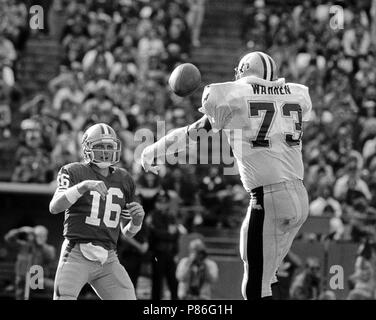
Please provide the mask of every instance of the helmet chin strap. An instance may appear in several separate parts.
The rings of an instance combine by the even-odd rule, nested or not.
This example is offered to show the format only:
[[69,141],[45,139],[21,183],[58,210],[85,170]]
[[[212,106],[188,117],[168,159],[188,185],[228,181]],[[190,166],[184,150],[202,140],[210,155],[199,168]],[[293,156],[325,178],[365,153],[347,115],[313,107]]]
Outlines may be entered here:
[[99,162],[97,163],[93,162],[95,165],[102,169],[104,169],[109,167],[113,164],[112,163],[108,162]]

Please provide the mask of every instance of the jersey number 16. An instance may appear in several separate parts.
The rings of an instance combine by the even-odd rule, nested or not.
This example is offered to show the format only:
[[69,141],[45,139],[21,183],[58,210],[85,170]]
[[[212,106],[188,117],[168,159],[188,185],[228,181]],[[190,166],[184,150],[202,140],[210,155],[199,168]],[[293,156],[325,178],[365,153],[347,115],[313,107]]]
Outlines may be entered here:
[[[103,219],[104,224],[109,228],[115,228],[118,226],[122,209],[120,205],[112,202],[114,196],[118,198],[123,198],[123,192],[118,188],[114,188],[112,187],[108,189],[108,193],[106,197],[104,214]],[[98,216],[99,216],[100,198],[101,200],[100,193],[96,191],[91,191],[90,193],[93,197],[90,216],[86,217],[85,222],[90,225],[99,226],[101,221]],[[112,220],[111,217],[112,213],[114,213],[114,217]]]

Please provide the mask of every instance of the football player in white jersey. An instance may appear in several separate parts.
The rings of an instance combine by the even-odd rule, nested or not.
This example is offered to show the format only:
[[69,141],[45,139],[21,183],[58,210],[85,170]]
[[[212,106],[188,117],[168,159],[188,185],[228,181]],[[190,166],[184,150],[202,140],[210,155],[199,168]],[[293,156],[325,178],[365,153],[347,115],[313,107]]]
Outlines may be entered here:
[[[194,124],[174,130],[152,145],[145,148],[141,157],[141,162],[144,169],[157,174],[159,168],[153,165],[154,160],[163,155],[185,149],[187,136],[197,136],[197,129],[218,131],[223,129],[227,136],[237,162],[241,179],[244,187],[251,196],[250,205],[241,228],[240,241],[240,251],[244,266],[242,293],[244,299],[272,298],[271,285],[277,281],[275,274],[284,257],[286,256],[299,229],[308,216],[308,194],[303,184],[302,137],[302,122],[309,120],[312,105],[307,87],[296,83],[286,83],[284,78],[278,78],[276,64],[270,56],[262,52],[252,52],[242,58],[236,70],[236,81],[212,84],[204,89],[200,111],[205,115]],[[241,130],[240,138],[231,138],[230,130]],[[177,148],[168,149],[173,143]]]

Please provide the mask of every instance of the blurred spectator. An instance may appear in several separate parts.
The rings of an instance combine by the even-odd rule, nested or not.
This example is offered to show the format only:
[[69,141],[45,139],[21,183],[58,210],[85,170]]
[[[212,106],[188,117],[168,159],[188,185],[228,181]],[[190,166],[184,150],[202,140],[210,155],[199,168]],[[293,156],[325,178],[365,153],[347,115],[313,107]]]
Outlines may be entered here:
[[227,195],[226,186],[221,175],[219,173],[219,168],[216,166],[210,166],[208,175],[203,177],[199,186],[199,191],[201,203],[206,209],[207,213],[205,220],[208,225],[219,223],[218,218],[219,215],[222,215],[222,200],[225,195]]
[[313,163],[309,166],[307,174],[305,179],[306,183],[310,186],[314,185],[316,186],[322,184],[332,185],[335,180],[333,169],[331,165],[327,163],[324,155],[326,150],[318,150],[319,154],[318,155],[317,163],[315,164]]
[[160,300],[163,296],[163,282],[166,278],[171,300],[177,300],[178,298],[177,292],[178,284],[177,280],[175,276],[176,270],[176,257],[178,253],[178,242],[180,234],[179,227],[176,221],[176,213],[170,211],[170,198],[167,192],[161,190],[156,197],[155,210],[149,214],[148,224],[150,232],[149,235],[149,243],[152,256],[152,300]]
[[311,201],[309,210],[311,215],[314,216],[322,216],[326,207],[328,205],[332,207],[335,213],[336,218],[337,217],[341,217],[342,215],[342,209],[340,204],[336,199],[332,197],[331,192],[331,190],[329,186],[322,186],[322,187],[319,191],[319,196],[315,199]]
[[23,1],[3,0],[1,1],[0,22],[0,34],[4,34],[13,44],[16,50],[22,50],[28,37],[29,31],[28,16],[28,12],[25,4]]
[[365,27],[361,25],[360,21],[354,19],[352,27],[346,29],[343,36],[343,41],[344,53],[349,56],[353,56],[353,57],[366,54],[368,51],[371,43],[370,32]]
[[[84,94],[81,89],[77,78],[71,73],[65,72],[67,73],[62,74],[54,79],[50,83],[50,89],[54,94],[53,103],[52,101],[52,106],[55,110],[59,112],[64,112],[62,111],[63,103],[67,100],[78,104],[82,103],[84,98]],[[73,110],[64,110],[67,112],[71,112]]]
[[321,290],[320,264],[318,258],[314,257],[307,258],[304,270],[297,274],[293,280],[291,284],[290,291],[290,296],[292,300],[315,300],[319,297]]
[[179,45],[174,43],[169,43],[166,49],[167,53],[167,57],[163,60],[166,65],[166,71],[171,72],[180,64],[184,62],[187,58],[185,54],[183,54]]
[[201,239],[194,239],[189,244],[189,256],[182,258],[178,264],[176,272],[176,277],[179,282],[179,299],[198,300],[210,300],[212,296],[211,289],[212,284],[216,282],[218,278],[218,267],[215,261],[209,258],[206,248]]
[[30,119],[26,119],[21,125],[23,140],[22,138],[23,143],[19,147],[15,156],[17,166],[14,171],[12,177],[12,181],[17,182],[25,182],[44,183],[52,181],[52,169],[42,132],[40,124],[34,120]]
[[190,0],[188,1],[189,5],[189,10],[187,14],[187,23],[191,30],[192,45],[196,47],[200,47],[200,34],[205,12],[205,0]]
[[272,286],[273,295],[273,299],[278,300],[290,300],[290,287],[296,271],[302,266],[302,262],[300,258],[294,253],[290,250],[284,259],[282,263],[277,272],[277,278],[278,282],[273,285]]
[[375,255],[373,246],[368,239],[359,248],[357,257],[355,263],[355,269],[354,273],[350,276],[349,281],[352,288],[348,295],[347,300],[375,300]]
[[327,291],[322,292],[319,297],[318,300],[337,300],[335,292],[334,292],[330,290],[325,290]]
[[24,116],[30,118],[34,116],[36,116],[42,113],[42,110],[51,108],[51,102],[49,97],[44,94],[36,94],[32,99],[26,102],[21,106],[20,111]]
[[161,56],[165,51],[164,45],[162,39],[158,35],[157,30],[152,28],[147,31],[144,37],[141,38],[138,44],[138,64],[140,68],[141,77],[145,77],[146,74],[150,67],[150,58],[153,56]]
[[[56,255],[55,248],[47,243],[48,231],[44,226],[38,226],[34,227],[25,227],[10,230],[5,236],[5,240],[12,246],[16,246],[18,251],[17,260],[15,266],[15,296],[16,300],[25,300],[25,291],[30,289],[26,288],[27,285],[26,278],[31,266],[35,265],[42,266],[44,273],[44,277],[43,281],[44,289],[38,291],[38,293],[44,293],[52,297],[54,281],[52,268],[54,268]],[[31,289],[30,298],[32,299],[37,292]]]
[[143,172],[139,178],[137,191],[138,195],[141,200],[144,209],[147,216],[155,207],[155,204],[158,194],[161,189],[160,178],[150,172]]
[[0,32],[0,80],[4,81],[7,86],[12,87],[15,85],[15,78],[13,70],[13,65],[17,57],[17,54],[12,42],[9,40]]
[[9,86],[5,83],[5,81],[0,80],[0,140],[3,138],[9,138],[11,134],[10,128],[12,120],[12,114],[10,106],[10,90]]
[[360,198],[355,201],[353,205],[347,208],[347,217],[349,225],[350,231],[350,236],[352,241],[359,243],[368,238],[375,236],[375,212],[374,208],[369,207],[367,200],[364,198]]
[[5,35],[0,32],[0,57],[1,61],[11,65],[13,64],[17,57],[17,54],[13,44],[10,40],[5,37]]
[[95,47],[95,48],[87,52],[82,60],[82,64],[83,70],[87,76],[88,79],[93,80],[97,80],[109,77],[110,71],[114,64],[114,58],[111,52],[105,48],[104,42],[99,42]]
[[337,180],[334,186],[334,195],[337,199],[345,201],[350,204],[357,198],[363,195],[367,200],[371,200],[372,196],[366,183],[360,176],[360,171],[358,165],[357,158],[350,158],[347,164],[346,169],[346,174]]
[[181,52],[186,54],[190,52],[190,33],[184,22],[181,18],[176,18],[172,19],[170,24],[167,30],[167,39],[166,41],[168,45],[173,44],[177,45],[180,48]]
[[174,167],[171,171],[167,173],[163,180],[163,187],[168,190],[174,190],[178,195],[181,201],[181,205],[186,206],[192,205],[196,202],[195,195],[195,191],[197,187],[196,184],[195,177],[189,174],[180,167]]
[[57,135],[56,143],[52,151],[51,156],[53,162],[56,170],[57,170],[66,164],[78,161],[79,157],[80,148],[77,143],[75,134],[72,127],[68,121],[61,121],[58,126],[57,131],[58,137]]
[[331,217],[330,222],[330,233],[335,233],[334,239],[338,240],[343,236],[344,232],[344,227],[342,219],[341,220],[342,214],[342,208],[340,204],[336,199],[332,197],[330,187],[326,185],[321,188],[318,192],[319,194],[318,198],[314,199],[310,204],[309,212],[310,210],[310,215],[315,216],[326,216]]

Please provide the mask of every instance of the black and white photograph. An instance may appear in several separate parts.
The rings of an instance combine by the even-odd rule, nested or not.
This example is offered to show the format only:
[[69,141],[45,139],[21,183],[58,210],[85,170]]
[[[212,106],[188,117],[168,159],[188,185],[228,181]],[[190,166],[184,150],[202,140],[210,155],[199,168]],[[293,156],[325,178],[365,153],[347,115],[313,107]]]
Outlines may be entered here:
[[136,300],[137,314],[147,316],[232,316],[241,304],[266,300],[297,301],[348,300],[376,300],[376,0],[8,0],[0,0],[0,301],[22,300],[39,301],[66,300]]

